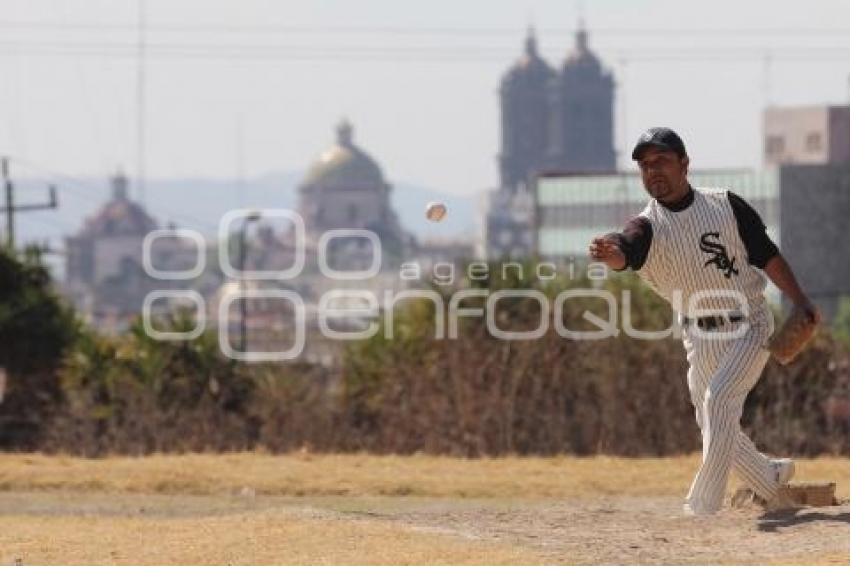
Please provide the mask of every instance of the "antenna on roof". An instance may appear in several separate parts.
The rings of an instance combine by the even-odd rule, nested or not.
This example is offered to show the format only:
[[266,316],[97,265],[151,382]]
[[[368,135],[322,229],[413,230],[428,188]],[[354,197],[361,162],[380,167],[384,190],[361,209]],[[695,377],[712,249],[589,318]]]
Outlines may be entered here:
[[146,204],[146,94],[146,11],[145,0],[137,0],[137,29],[136,70],[137,74],[136,95],[136,122],[137,182],[137,197],[143,206]]
[[763,60],[763,77],[762,82],[763,96],[764,100],[763,104],[765,108],[772,106],[772,99],[771,92],[772,83],[771,79],[773,63],[771,52],[766,51]]

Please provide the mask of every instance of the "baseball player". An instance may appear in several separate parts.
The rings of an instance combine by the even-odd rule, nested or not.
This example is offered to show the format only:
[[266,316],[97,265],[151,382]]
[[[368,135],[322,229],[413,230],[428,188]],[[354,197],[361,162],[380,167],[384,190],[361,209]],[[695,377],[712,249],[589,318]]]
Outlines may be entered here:
[[616,270],[632,269],[677,310],[689,366],[687,381],[703,443],[702,464],[694,479],[683,508],[690,515],[714,514],[721,508],[730,471],[733,467],[746,485],[769,504],[776,501],[778,488],[788,482],[795,473],[792,459],[768,459],[739,428],[745,398],[757,382],[770,354],[765,346],[773,329],[773,318],[763,296],[766,283],[763,273],[816,324],[821,316],[799,286],[792,271],[767,234],[759,214],[739,196],[727,190],[693,188],[687,179],[689,159],[682,139],[670,128],[653,128],[642,134],[631,155],[639,166],[644,186],[651,198],[643,212],[628,221],[623,231],[594,238],[589,247],[590,256]]

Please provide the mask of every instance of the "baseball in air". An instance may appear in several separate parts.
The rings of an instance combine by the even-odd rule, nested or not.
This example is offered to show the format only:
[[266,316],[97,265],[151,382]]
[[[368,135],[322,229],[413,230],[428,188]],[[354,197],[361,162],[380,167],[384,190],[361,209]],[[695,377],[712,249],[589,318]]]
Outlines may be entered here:
[[429,202],[426,207],[426,218],[431,221],[436,222],[443,220],[447,213],[447,209],[444,203],[438,202]]

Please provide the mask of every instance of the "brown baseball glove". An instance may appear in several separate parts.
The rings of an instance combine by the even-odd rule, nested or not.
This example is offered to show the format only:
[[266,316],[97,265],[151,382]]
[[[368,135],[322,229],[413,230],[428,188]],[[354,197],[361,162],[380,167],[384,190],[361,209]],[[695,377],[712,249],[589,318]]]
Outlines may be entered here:
[[768,342],[768,349],[783,366],[792,362],[805,347],[814,335],[819,319],[817,311],[795,306],[781,328],[777,330]]

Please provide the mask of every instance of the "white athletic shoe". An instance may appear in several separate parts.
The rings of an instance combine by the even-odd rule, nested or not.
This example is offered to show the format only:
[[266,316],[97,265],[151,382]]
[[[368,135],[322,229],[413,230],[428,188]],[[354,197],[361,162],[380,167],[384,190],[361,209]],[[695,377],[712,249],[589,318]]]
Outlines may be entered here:
[[793,460],[789,458],[783,458],[779,459],[771,459],[770,464],[774,471],[777,484],[781,486],[787,485],[794,475],[795,471],[795,466]]

